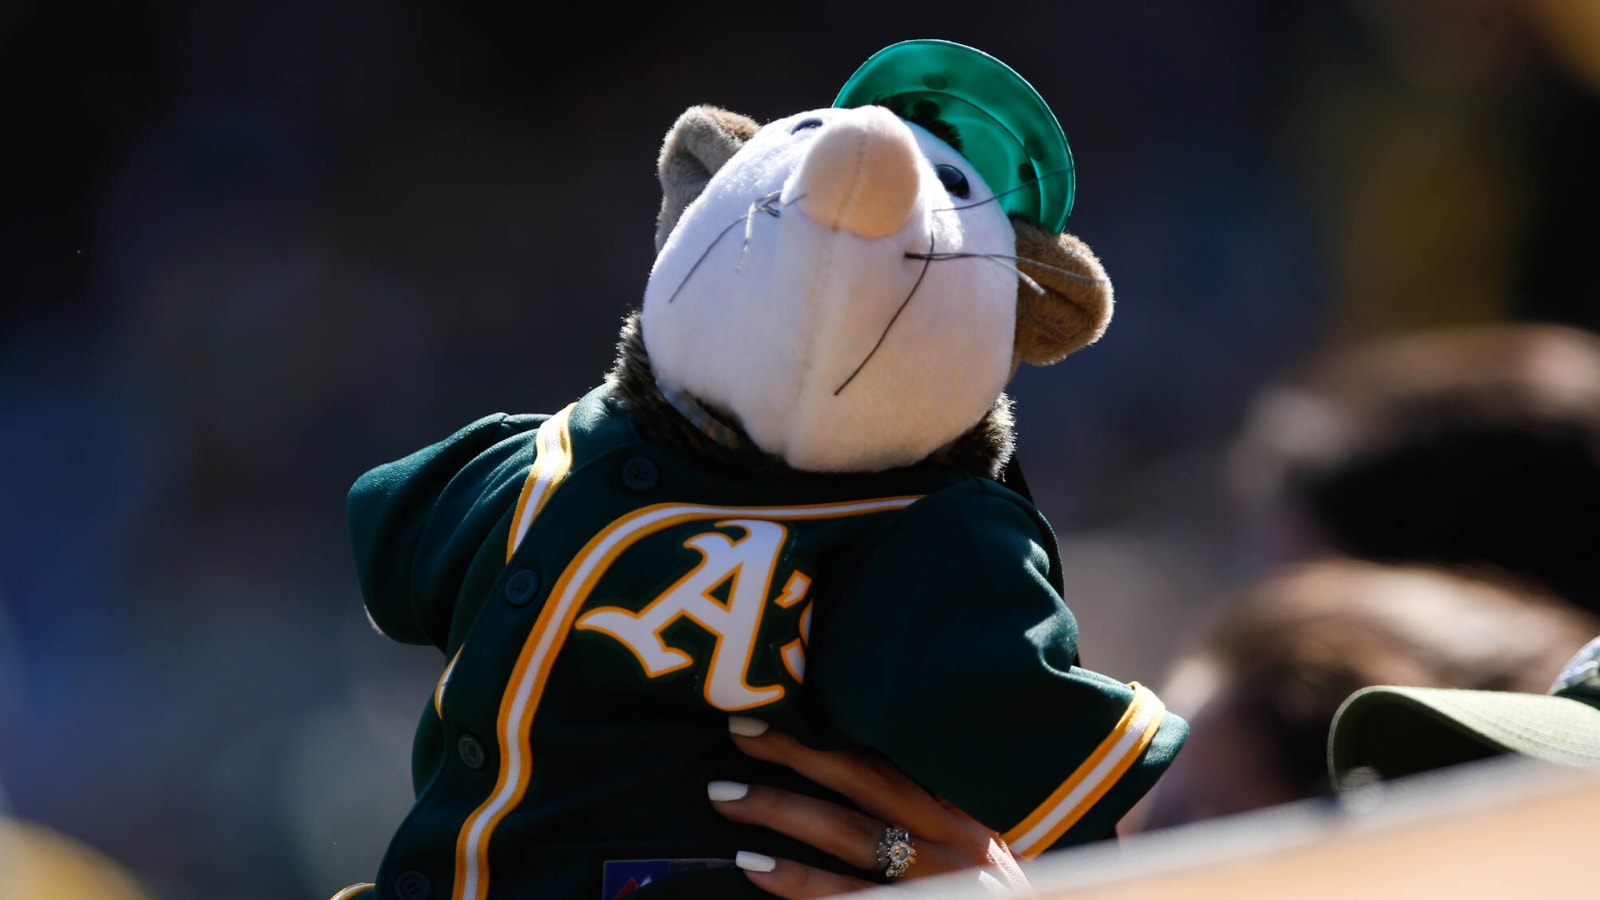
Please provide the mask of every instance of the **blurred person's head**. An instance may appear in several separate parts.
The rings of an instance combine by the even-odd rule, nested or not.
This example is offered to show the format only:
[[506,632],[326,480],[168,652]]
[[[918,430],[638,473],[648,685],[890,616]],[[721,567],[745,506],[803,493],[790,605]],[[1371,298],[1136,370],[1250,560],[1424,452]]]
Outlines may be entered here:
[[1207,635],[1172,667],[1161,693],[1166,703],[1191,723],[1189,743],[1126,824],[1126,830],[1152,830],[1333,794],[1326,761],[1329,729],[1337,709],[1355,690],[1378,683],[1509,691],[1544,691],[1553,672],[1600,629],[1600,619],[1539,591],[1509,581],[1427,566],[1394,566],[1349,559],[1332,559],[1286,566],[1254,584],[1228,608]]
[[0,896],[12,900],[154,900],[152,896],[127,868],[102,852],[77,839],[37,822],[0,815]]
[[1423,562],[1497,569],[1531,580],[1589,609],[1600,611],[1600,571],[1593,563],[1596,529],[1590,524],[1600,504],[1600,335],[1562,326],[1521,323],[1450,328],[1379,339],[1332,351],[1261,395],[1234,446],[1233,482],[1252,531],[1246,540],[1271,563],[1330,551],[1386,562]]

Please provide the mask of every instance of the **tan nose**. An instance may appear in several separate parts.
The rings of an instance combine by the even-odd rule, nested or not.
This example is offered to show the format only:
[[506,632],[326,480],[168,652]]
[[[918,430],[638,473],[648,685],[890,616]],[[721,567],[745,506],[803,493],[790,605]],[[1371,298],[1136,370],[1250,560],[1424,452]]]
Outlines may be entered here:
[[884,107],[856,108],[824,125],[801,164],[792,187],[801,211],[820,224],[867,238],[879,238],[895,233],[905,225],[918,198],[920,152],[910,128]]

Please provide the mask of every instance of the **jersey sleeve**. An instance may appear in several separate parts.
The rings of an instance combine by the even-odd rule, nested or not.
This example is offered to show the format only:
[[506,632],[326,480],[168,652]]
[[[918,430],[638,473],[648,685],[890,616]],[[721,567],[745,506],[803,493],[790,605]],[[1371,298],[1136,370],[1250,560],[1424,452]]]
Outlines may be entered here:
[[[522,480],[534,455],[533,434],[547,416],[494,414],[475,421],[444,440],[366,472],[352,486],[347,497],[347,521],[362,595],[369,618],[382,633],[400,642],[446,647],[461,587],[473,565],[504,561],[503,535]],[[489,538],[498,531],[502,538],[498,543]]]
[[808,680],[834,727],[881,753],[924,786],[998,832],[1025,858],[1055,847],[1102,839],[1164,771],[1187,736],[1187,725],[1147,689],[1078,666],[1078,625],[1050,579],[1059,559],[1049,527],[1025,501],[1003,489],[979,484],[935,494],[907,509],[825,609],[818,607]]

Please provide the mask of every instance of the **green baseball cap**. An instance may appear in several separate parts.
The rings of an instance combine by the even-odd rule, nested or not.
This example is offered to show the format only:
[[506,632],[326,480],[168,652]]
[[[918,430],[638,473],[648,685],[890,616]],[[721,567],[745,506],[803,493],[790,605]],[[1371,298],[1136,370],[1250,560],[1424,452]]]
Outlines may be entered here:
[[881,105],[944,120],[956,128],[961,138],[962,152],[997,195],[1004,210],[1026,216],[1054,232],[1063,231],[1075,196],[1075,171],[1071,151],[1058,120],[1034,88],[1007,64],[970,46],[944,40],[924,39],[897,42],[874,54],[848,79],[833,104],[837,108]]
[[1574,656],[1546,694],[1379,685],[1355,691],[1339,708],[1332,723],[1329,744],[1329,770],[1336,784],[1343,784],[1357,769],[1369,769],[1384,780],[1505,754],[1517,754],[1568,767],[1600,768],[1600,637],[1595,638]]

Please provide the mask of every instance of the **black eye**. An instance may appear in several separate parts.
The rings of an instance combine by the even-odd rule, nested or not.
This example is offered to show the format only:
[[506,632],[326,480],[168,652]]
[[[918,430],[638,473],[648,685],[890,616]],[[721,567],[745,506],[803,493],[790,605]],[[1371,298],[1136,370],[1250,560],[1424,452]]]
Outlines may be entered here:
[[824,124],[822,119],[813,117],[802,120],[794,125],[791,129],[791,133],[797,133],[803,130],[820,127]]
[[948,164],[938,164],[934,167],[937,175],[943,185],[952,196],[962,200],[970,196],[970,186],[967,178],[963,172],[957,168]]

